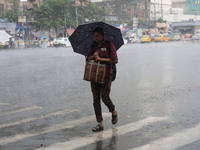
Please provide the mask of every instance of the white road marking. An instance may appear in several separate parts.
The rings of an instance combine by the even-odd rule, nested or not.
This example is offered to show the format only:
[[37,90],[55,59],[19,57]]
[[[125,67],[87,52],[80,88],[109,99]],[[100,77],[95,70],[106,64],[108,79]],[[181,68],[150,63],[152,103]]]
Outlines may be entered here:
[[41,116],[37,117],[30,118],[22,120],[17,122],[5,124],[0,125],[0,129],[6,127],[17,125],[19,124],[28,122],[37,120],[45,118],[50,117],[61,115],[69,113],[76,111],[77,111],[79,110],[67,109],[66,110],[62,110],[62,111],[55,112]]
[[31,107],[22,108],[14,111],[12,111],[5,113],[0,114],[0,116],[11,114],[17,113],[29,110],[38,109],[42,109],[42,107],[35,106],[31,106]]
[[[19,134],[14,136],[2,138],[0,140],[0,145],[3,145],[14,142],[28,138],[35,136],[36,136],[47,133],[52,132],[59,130],[72,128],[78,125],[95,119],[94,115],[90,115],[92,116],[88,116],[77,120],[71,121],[64,123],[55,125],[45,128],[42,129],[42,131],[38,131],[38,133],[32,133],[26,132],[28,133]],[[110,116],[112,115],[109,113],[103,113],[104,118]]]
[[11,105],[8,103],[0,103],[0,107],[2,105]]
[[132,150],[176,150],[178,148],[182,147],[200,139],[200,135],[199,132],[200,128],[200,124],[199,123],[196,127],[188,129],[183,130],[174,134],[173,136],[159,139],[150,143],[151,144],[146,145],[131,149]]
[[[113,134],[113,129],[109,129],[102,132],[90,134],[85,137],[77,137],[65,142],[61,143],[56,143],[49,146],[45,148],[46,147],[35,149],[36,150],[71,150],[79,148],[83,146],[85,146],[96,142],[100,140],[105,139],[112,138]],[[168,119],[167,117],[163,118],[154,117],[150,117],[133,123],[131,123],[121,126],[114,128],[118,130],[117,135],[118,136],[126,134],[133,131],[137,130],[146,126],[150,124],[151,123],[153,123],[161,121]],[[102,138],[100,139],[97,138],[99,134],[102,134]]]

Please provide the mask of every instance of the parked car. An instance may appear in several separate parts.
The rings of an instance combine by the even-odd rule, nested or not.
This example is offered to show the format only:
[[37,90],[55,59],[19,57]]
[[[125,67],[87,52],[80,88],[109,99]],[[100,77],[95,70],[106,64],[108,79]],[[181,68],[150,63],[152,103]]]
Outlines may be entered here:
[[159,35],[155,35],[151,37],[151,41],[155,41],[155,38]]
[[199,40],[200,38],[200,34],[194,34],[193,37],[194,40]]
[[164,36],[166,35],[163,34],[158,35],[155,39],[155,42],[160,42],[158,41],[163,42],[164,40]]
[[60,38],[58,39],[54,39],[53,44],[53,46],[58,47],[67,47],[71,46],[71,44],[68,38]]
[[142,35],[141,38],[141,43],[146,43],[144,42],[149,43],[151,42],[151,41],[150,37],[148,36],[150,35]]
[[185,34],[184,33],[183,38],[192,38],[192,34]]
[[124,38],[123,37],[124,44],[127,44],[128,42],[128,40]]
[[6,49],[10,48],[9,41],[5,41],[7,42],[0,42],[0,46],[1,44],[0,48],[2,48]]
[[173,41],[174,39],[174,35],[168,34],[170,35],[167,35],[169,39],[169,41]]
[[164,35],[163,38],[165,42],[173,41],[173,36],[171,35]]
[[180,41],[181,39],[181,37],[179,33],[175,33],[171,34],[173,35],[173,40],[176,41]]
[[169,42],[169,37],[166,35],[163,36],[163,41],[168,42]]
[[141,42],[140,38],[136,36],[134,36],[130,37],[131,44],[132,43],[140,43]]

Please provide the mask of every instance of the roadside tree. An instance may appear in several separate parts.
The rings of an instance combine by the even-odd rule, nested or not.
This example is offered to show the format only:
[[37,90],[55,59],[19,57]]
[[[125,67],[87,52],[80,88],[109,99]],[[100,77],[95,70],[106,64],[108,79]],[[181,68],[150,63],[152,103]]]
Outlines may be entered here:
[[55,29],[57,35],[59,27],[63,25],[67,22],[65,18],[69,18],[70,14],[69,10],[73,5],[73,3],[68,0],[48,0],[45,2],[37,8],[32,11],[33,14],[32,14],[35,21],[34,24],[38,26],[43,30],[49,30],[53,28]]
[[17,0],[8,0],[8,1],[10,5],[9,4],[9,9],[4,12],[4,13],[0,15],[1,18],[7,18],[8,22],[18,22],[18,16],[21,16],[22,13],[19,8],[19,3],[18,5]]
[[[104,15],[105,17],[106,12],[102,9],[94,4],[85,0],[80,0],[81,4],[78,7],[75,3],[75,1],[67,0],[46,0],[46,2],[45,2],[37,8],[32,11],[32,14],[35,21],[34,24],[39,27],[43,30],[49,30],[53,28],[55,29],[57,36],[58,30],[61,26],[68,27],[76,27],[76,16],[78,19],[79,24],[85,23],[85,20],[93,20],[97,21],[101,20]],[[76,7],[77,7],[78,11],[78,13],[76,13]]]

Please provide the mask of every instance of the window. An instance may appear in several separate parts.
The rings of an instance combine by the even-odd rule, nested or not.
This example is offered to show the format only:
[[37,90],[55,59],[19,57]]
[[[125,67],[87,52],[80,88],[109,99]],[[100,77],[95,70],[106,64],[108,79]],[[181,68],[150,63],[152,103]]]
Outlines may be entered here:
[[13,5],[12,3],[9,3],[7,4],[8,10],[11,10]]
[[142,38],[147,38],[147,36],[142,36]]
[[2,4],[0,4],[0,14],[2,14],[4,9],[4,5]]
[[27,5],[25,4],[23,4],[23,12],[27,10]]
[[127,9],[127,17],[130,18],[131,16],[131,9]]
[[36,8],[39,6],[37,4],[33,4],[33,7]]

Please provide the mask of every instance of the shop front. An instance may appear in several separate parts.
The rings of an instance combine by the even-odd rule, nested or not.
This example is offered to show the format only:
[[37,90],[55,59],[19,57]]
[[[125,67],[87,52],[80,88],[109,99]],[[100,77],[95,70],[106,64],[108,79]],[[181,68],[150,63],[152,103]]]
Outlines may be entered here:
[[156,22],[157,32],[161,34],[165,34],[168,33],[168,23],[164,22],[160,23],[162,22]]
[[184,21],[182,22],[173,22],[172,25],[172,31],[178,30],[180,33],[184,35],[185,34],[189,34],[200,33],[200,21]]

